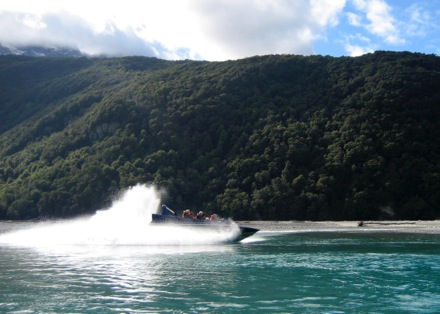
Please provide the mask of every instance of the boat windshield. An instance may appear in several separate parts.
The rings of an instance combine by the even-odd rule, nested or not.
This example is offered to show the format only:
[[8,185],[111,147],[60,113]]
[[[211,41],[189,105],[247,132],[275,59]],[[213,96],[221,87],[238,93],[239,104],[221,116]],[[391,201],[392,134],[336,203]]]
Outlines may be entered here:
[[162,205],[162,211],[161,215],[165,215],[176,216],[176,213],[165,205]]

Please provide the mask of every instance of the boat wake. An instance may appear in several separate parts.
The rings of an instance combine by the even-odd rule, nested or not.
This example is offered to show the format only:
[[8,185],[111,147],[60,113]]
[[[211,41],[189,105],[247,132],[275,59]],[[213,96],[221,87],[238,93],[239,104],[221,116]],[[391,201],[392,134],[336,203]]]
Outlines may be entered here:
[[39,222],[30,228],[0,235],[0,243],[9,245],[32,246],[77,245],[109,245],[132,246],[160,246],[205,245],[230,242],[240,231],[238,225],[234,223],[228,228],[220,230],[202,230],[174,225],[158,225],[150,224],[153,213],[157,213],[160,207],[160,194],[154,186],[138,185],[129,189],[107,209],[98,211],[95,215],[90,217],[59,221]]

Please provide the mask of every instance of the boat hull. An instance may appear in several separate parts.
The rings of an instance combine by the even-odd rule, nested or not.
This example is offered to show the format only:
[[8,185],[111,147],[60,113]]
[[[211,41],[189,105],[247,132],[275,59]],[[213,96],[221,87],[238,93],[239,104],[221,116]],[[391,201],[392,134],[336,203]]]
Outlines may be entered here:
[[[214,221],[206,220],[197,220],[190,218],[181,218],[176,216],[170,215],[152,214],[152,224],[173,224],[181,226],[185,226],[193,228],[199,228],[203,229],[216,230],[229,229],[233,222],[230,220],[218,220]],[[249,237],[255,234],[259,229],[243,226],[239,226],[240,233],[236,238],[231,241],[237,242]]]

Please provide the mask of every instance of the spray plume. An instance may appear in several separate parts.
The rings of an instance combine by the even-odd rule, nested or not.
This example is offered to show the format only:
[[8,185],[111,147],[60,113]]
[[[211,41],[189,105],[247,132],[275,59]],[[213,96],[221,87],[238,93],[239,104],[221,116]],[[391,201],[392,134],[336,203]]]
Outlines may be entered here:
[[124,192],[120,198],[113,203],[111,207],[105,210],[101,210],[91,217],[60,221],[39,223],[29,229],[20,230],[15,232],[0,235],[0,243],[12,245],[35,246],[78,245],[143,245],[157,246],[168,245],[200,245],[229,242],[241,231],[235,223],[226,230],[195,230],[191,228],[174,225],[150,225],[152,214],[158,212],[161,202],[159,193],[154,186],[137,185]]

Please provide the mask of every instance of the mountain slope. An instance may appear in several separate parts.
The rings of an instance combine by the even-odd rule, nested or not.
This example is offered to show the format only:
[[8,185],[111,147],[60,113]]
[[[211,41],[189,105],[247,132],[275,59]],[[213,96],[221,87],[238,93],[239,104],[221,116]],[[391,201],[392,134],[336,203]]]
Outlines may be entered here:
[[117,191],[138,183],[151,182],[167,190],[164,199],[170,207],[214,211],[240,219],[376,219],[384,215],[393,215],[397,218],[425,219],[439,217],[440,185],[439,145],[440,63],[436,56],[406,53],[379,52],[356,58],[281,56],[266,56],[223,62],[166,61],[141,57],[108,59],[0,57],[0,218],[29,218],[49,216],[72,216],[102,208]]

